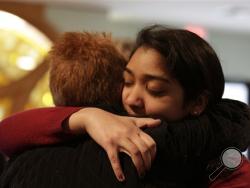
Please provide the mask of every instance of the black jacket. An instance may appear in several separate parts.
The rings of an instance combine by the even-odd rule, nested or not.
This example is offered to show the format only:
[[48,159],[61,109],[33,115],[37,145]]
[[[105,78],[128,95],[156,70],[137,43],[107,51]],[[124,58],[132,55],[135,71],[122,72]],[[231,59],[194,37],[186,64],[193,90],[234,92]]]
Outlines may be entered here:
[[171,123],[163,122],[160,127],[145,130],[157,142],[157,156],[150,170],[143,179],[139,178],[130,158],[125,154],[120,155],[121,162],[125,173],[126,181],[120,184],[116,179],[105,151],[91,139],[87,137],[77,139],[69,143],[66,143],[55,146],[48,146],[27,151],[13,158],[9,163],[2,175],[0,188],[5,188],[9,187],[14,188],[42,188],[95,187],[132,187],[149,187],[207,187],[207,176],[206,168],[210,160],[219,157],[222,151],[228,147],[236,147],[243,152],[250,144],[250,116],[249,107],[242,103],[231,100],[223,100],[219,104],[213,107],[197,118],[188,118],[179,122]]

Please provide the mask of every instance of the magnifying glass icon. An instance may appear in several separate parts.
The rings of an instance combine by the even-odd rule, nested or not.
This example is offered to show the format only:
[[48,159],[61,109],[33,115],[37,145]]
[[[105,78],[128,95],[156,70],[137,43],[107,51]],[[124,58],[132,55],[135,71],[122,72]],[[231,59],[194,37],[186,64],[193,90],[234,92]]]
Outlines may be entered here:
[[234,147],[230,147],[226,149],[222,152],[221,159],[221,165],[212,173],[209,176],[210,181],[214,181],[225,169],[233,171],[233,170],[237,169],[241,166],[242,162],[242,154],[240,150]]

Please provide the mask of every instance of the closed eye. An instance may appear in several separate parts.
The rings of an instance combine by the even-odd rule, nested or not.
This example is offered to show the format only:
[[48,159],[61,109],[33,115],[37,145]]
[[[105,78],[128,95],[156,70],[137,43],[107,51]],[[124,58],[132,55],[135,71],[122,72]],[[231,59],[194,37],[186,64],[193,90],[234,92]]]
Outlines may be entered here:
[[166,95],[166,91],[164,90],[150,90],[148,89],[149,94],[156,97],[160,97]]
[[129,87],[133,85],[135,83],[133,81],[129,80],[124,80],[124,84],[123,82],[124,86]]

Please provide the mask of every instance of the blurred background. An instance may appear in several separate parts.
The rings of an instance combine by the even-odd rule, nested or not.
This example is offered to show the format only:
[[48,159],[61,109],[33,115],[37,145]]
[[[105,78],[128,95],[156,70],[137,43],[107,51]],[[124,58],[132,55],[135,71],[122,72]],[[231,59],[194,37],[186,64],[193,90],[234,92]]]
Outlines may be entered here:
[[238,0],[237,1],[227,0],[144,0],[33,0],[19,0],[13,1],[9,0],[7,1],[0,1],[0,120],[9,115],[25,109],[37,107],[52,106],[53,104],[48,85],[48,64],[44,59],[49,49],[60,33],[67,31],[103,31],[111,33],[115,40],[118,48],[127,56],[137,32],[144,26],[155,23],[165,24],[169,26],[187,29],[196,33],[208,41],[216,51],[222,63],[227,82],[224,97],[237,99],[249,104],[250,68],[250,2]]

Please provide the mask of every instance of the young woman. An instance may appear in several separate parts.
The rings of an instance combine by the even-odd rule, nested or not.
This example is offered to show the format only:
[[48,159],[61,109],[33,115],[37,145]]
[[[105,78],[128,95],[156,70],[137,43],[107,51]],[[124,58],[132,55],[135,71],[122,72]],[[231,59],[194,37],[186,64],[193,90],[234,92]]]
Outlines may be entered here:
[[[215,53],[209,45],[203,40],[194,34],[187,31],[170,29],[158,26],[154,26],[141,31],[138,36],[135,49],[132,54],[124,74],[124,78],[125,82],[122,97],[124,107],[130,116],[146,116],[164,119],[171,123],[147,131],[155,139],[157,146],[157,153],[160,157],[159,161],[163,161],[168,158],[172,159],[176,162],[165,161],[166,164],[174,163],[171,169],[175,167],[186,167],[184,172],[181,177],[184,178],[184,174],[194,181],[197,176],[191,177],[188,173],[189,166],[195,165],[195,160],[200,161],[196,169],[202,169],[213,157],[218,156],[226,147],[234,146],[242,150],[246,148],[249,144],[249,111],[248,107],[241,103],[234,101],[221,99],[224,88],[224,79],[220,63]],[[126,128],[126,124],[129,120],[97,108],[85,108],[76,112],[66,108],[60,108],[64,113],[64,117],[56,118],[68,121],[66,129],[71,132],[81,132],[86,131],[98,143],[106,150],[110,158],[117,160],[117,151],[124,151],[131,143],[137,146],[142,153],[144,148],[139,148],[141,144],[133,143],[134,138],[140,137],[141,133],[139,129]],[[31,119],[20,118],[18,123],[24,123],[28,127],[33,123]],[[50,117],[45,116],[40,125],[46,125],[51,126]],[[3,122],[1,127],[7,129],[7,124],[10,126],[12,119],[8,119]],[[39,112],[33,111],[27,112],[34,117],[34,114],[43,112],[40,109]],[[55,138],[51,132],[44,137],[51,139]],[[164,180],[167,176],[161,175],[157,180]],[[54,127],[61,128],[61,122],[59,122]],[[40,140],[39,143],[49,143],[45,141]],[[152,169],[154,173],[159,174],[155,169]],[[159,162],[155,163],[159,165],[156,169],[160,169]],[[178,170],[172,174],[178,175]],[[57,129],[59,133],[63,129]],[[152,157],[147,153],[148,158]],[[16,117],[25,115],[20,114]]]

